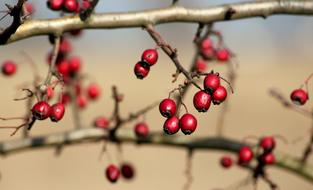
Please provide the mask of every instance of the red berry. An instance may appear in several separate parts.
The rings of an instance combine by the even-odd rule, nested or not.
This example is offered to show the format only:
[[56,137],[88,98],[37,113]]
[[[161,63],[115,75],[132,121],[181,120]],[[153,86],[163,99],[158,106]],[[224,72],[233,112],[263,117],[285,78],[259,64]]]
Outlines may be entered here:
[[62,7],[64,0],[48,0],[47,4],[50,9],[55,10],[60,10]]
[[266,136],[262,138],[259,143],[259,146],[263,148],[264,150],[264,151],[268,152],[273,150],[275,147],[276,143],[274,138],[270,136]]
[[273,164],[275,162],[275,158],[274,154],[270,153],[266,153],[268,154],[264,154],[260,156],[261,163],[262,161],[264,164],[269,165]]
[[254,155],[250,147],[245,146],[240,149],[238,154],[239,158],[239,163],[242,164],[247,163],[251,161]]
[[132,179],[134,177],[135,173],[134,167],[132,165],[125,163],[121,165],[121,172],[122,176],[126,179]]
[[148,66],[144,66],[144,62],[139,62],[135,65],[134,70],[134,72],[136,76],[138,79],[142,79],[145,78],[148,74],[150,70],[150,67]]
[[66,60],[62,60],[61,62],[56,65],[58,71],[62,76],[66,77],[68,76],[70,71],[68,62]]
[[62,38],[60,45],[59,50],[60,55],[65,55],[72,51],[72,46],[70,42],[66,38]]
[[79,72],[81,67],[81,59],[79,57],[73,56],[75,57],[72,57],[68,59],[69,67],[70,72],[75,73]]
[[194,96],[193,101],[194,107],[200,112],[206,112],[209,108],[211,104],[211,96],[205,92],[203,91],[198,91]]
[[179,125],[179,119],[175,116],[172,117],[167,119],[164,124],[163,127],[164,132],[169,135],[172,135],[178,132],[180,128]]
[[228,50],[224,48],[222,49],[220,49],[216,51],[216,56],[217,60],[222,61],[224,62],[229,60],[230,56],[229,50]]
[[142,55],[141,59],[143,62],[147,62],[149,65],[150,66],[154,65],[157,62],[158,58],[158,53],[156,49],[148,49],[144,51]]
[[110,122],[109,121],[106,117],[100,116],[101,117],[97,117],[94,122],[94,126],[98,128],[107,129],[109,125]]
[[48,100],[52,98],[54,94],[54,91],[52,87],[50,86],[48,86],[47,89],[46,93]]
[[176,111],[176,104],[174,100],[168,98],[163,100],[162,100],[159,105],[159,110],[162,116],[169,118],[175,115]]
[[205,59],[212,59],[215,55],[216,53],[214,48],[211,48],[207,49],[201,49],[200,54],[201,52],[202,57]]
[[28,14],[32,14],[34,11],[34,7],[32,3],[26,2],[25,4],[26,10]]
[[149,129],[147,124],[143,122],[139,123],[138,122],[135,126],[135,133],[138,138],[144,138],[148,137],[149,133]]
[[67,93],[63,93],[61,97],[61,101],[64,105],[68,104],[71,100],[71,96]]
[[201,48],[204,49],[209,49],[213,47],[213,43],[211,39],[209,38],[204,39],[201,43]]
[[296,89],[291,93],[290,97],[293,103],[297,105],[304,105],[308,99],[308,94],[305,90],[301,89]]
[[32,112],[33,116],[34,117],[39,120],[43,120],[49,117],[50,115],[51,108],[49,104],[48,103],[44,101],[39,101],[41,102],[37,102],[32,108]]
[[207,68],[207,64],[203,59],[199,58],[198,58],[196,62],[195,69],[198,73],[200,73],[205,72]]
[[7,76],[11,76],[12,75],[16,72],[17,68],[16,63],[12,61],[5,61],[2,66],[2,73]]
[[63,103],[57,103],[53,105],[52,104],[50,111],[50,116],[49,116],[51,121],[56,122],[60,121],[63,117],[65,112],[65,108]]
[[214,105],[218,105],[224,101],[227,97],[227,90],[224,88],[226,87],[220,86],[213,92],[212,96],[212,100]]
[[87,104],[87,100],[85,96],[79,95],[78,97],[77,95],[76,102],[79,108],[85,108]]
[[89,98],[93,100],[95,100],[99,97],[101,92],[100,93],[100,89],[98,85],[94,84],[90,84],[87,89],[88,95]]
[[197,119],[191,114],[187,113],[185,114],[180,118],[179,122],[179,126],[184,134],[186,135],[190,135],[191,134],[196,130],[197,126]]
[[232,166],[233,162],[234,161],[230,158],[232,157],[227,156],[223,156],[220,161],[220,164],[225,168],[230,168]]
[[66,11],[71,12],[75,12],[79,9],[79,5],[77,1],[78,0],[64,0],[64,4],[63,5]]
[[210,73],[205,77],[204,82],[204,89],[209,92],[212,93],[220,86],[220,78],[217,74],[211,73]]
[[113,183],[114,183],[118,180],[120,176],[120,172],[117,166],[116,166],[112,164],[110,165],[106,168],[106,176],[109,181]]
[[90,8],[91,6],[91,4],[89,0],[83,0],[82,3],[81,8],[82,10],[86,10]]

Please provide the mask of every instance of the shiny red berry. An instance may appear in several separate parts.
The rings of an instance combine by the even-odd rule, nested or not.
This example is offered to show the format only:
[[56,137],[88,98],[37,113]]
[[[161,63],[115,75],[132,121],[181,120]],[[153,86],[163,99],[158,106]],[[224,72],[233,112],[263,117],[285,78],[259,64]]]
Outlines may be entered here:
[[209,92],[212,93],[220,86],[220,78],[217,74],[211,73],[209,73],[204,79],[204,89]]
[[148,49],[144,51],[142,55],[141,60],[148,63],[150,67],[151,66],[154,65],[154,63],[155,65],[158,59],[158,53],[156,49]]
[[275,147],[276,143],[274,138],[270,136],[266,136],[262,138],[261,139],[259,143],[259,146],[263,148],[263,150],[267,152],[272,151]]
[[144,62],[139,62],[135,65],[134,70],[134,72],[136,76],[138,79],[142,79],[145,78],[148,74],[150,70],[150,67],[148,66],[144,66]]
[[159,105],[159,110],[162,116],[169,118],[175,115],[176,111],[176,105],[175,101],[169,98],[162,100]]
[[88,96],[91,100],[95,100],[99,97],[101,93],[100,88],[97,84],[90,84],[87,89],[88,95]]
[[224,62],[229,60],[230,56],[230,54],[229,50],[228,50],[224,48],[220,49],[216,51],[216,56],[217,60]]
[[269,165],[274,164],[275,160],[275,157],[273,153],[267,153],[262,155],[261,154],[260,159],[262,162],[263,163],[267,165]]
[[78,0],[64,0],[63,6],[66,11],[71,12],[75,12],[79,9],[79,5],[77,1]]
[[183,115],[179,120],[179,126],[181,130],[185,135],[189,135],[193,133],[196,130],[197,126],[197,119],[191,114],[187,113]]
[[180,128],[179,125],[179,119],[175,116],[172,117],[167,119],[164,124],[163,127],[164,132],[169,135],[172,135],[178,132]]
[[133,178],[134,178],[135,174],[135,172],[134,168],[131,164],[125,163],[121,165],[121,173],[124,178],[129,180]]
[[137,137],[140,138],[144,138],[148,137],[149,133],[149,129],[147,124],[143,122],[139,122],[141,123],[137,123],[135,126],[134,131]]
[[232,157],[227,156],[223,156],[220,161],[221,166],[225,168],[230,168],[232,166],[233,162],[234,161],[230,158]]
[[11,76],[12,75],[16,72],[17,68],[16,63],[12,61],[5,61],[2,66],[2,73],[7,76]]
[[68,62],[65,60],[63,60],[56,65],[57,69],[57,70],[61,75],[66,77],[67,76],[68,76],[70,71]]
[[109,165],[106,169],[106,176],[109,181],[113,183],[117,182],[117,180],[118,180],[120,176],[120,172],[117,166],[114,165],[113,164]]
[[218,105],[224,101],[225,101],[225,100],[227,97],[227,90],[224,88],[226,87],[220,86],[213,92],[212,97],[212,101],[214,105]]
[[39,101],[41,102],[37,102],[32,108],[32,112],[33,116],[34,117],[38,120],[43,120],[49,117],[50,115],[51,108],[49,104],[48,103],[44,101]]
[[107,129],[109,125],[110,122],[109,121],[106,117],[100,116],[101,117],[97,117],[94,122],[94,126],[98,128],[105,129]]
[[85,108],[87,104],[87,100],[85,96],[79,95],[78,97],[77,95],[76,102],[79,108]]
[[201,48],[204,49],[209,49],[213,47],[213,43],[211,39],[209,38],[204,39],[201,43]]
[[243,164],[247,163],[251,161],[254,155],[250,147],[245,146],[240,149],[238,154],[239,158],[239,163]]
[[207,93],[203,91],[198,91],[194,96],[193,101],[194,107],[200,112],[206,112],[209,108],[211,104],[211,95],[210,95]]
[[207,64],[203,59],[199,58],[198,58],[196,62],[195,67],[196,72],[201,73],[205,72],[207,69]]
[[57,103],[53,105],[52,104],[50,111],[50,116],[49,116],[51,121],[56,122],[60,121],[63,117],[65,112],[65,108],[63,103]]
[[47,5],[50,9],[55,10],[60,10],[62,8],[64,1],[65,0],[48,0],[47,3]]
[[69,68],[70,72],[75,73],[79,72],[81,68],[81,59],[78,57],[75,56],[68,59]]
[[296,89],[291,93],[290,97],[293,103],[297,105],[303,105],[307,102],[308,98],[308,94],[305,90],[301,89]]

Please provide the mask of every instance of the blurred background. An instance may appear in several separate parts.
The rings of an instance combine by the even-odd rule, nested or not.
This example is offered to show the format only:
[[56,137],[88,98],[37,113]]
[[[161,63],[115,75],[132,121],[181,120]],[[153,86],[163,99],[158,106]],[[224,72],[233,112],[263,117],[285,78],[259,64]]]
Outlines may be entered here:
[[[288,139],[291,143],[278,142],[278,150],[300,157],[304,147],[308,143],[311,120],[285,108],[268,94],[269,88],[276,87],[288,97],[290,92],[299,86],[313,70],[313,34],[313,17],[299,16],[274,16],[266,19],[258,18],[227,22],[215,23],[214,28],[222,33],[226,44],[236,55],[236,59],[239,63],[238,76],[235,85],[235,93],[230,96],[230,107],[225,120],[225,136],[239,140],[252,134],[257,136],[279,134]],[[116,184],[109,184],[104,175],[104,170],[109,163],[106,154],[99,161],[99,156],[103,143],[74,145],[64,148],[61,155],[55,156],[55,149],[47,149],[23,152],[0,158],[0,168],[1,174],[0,189],[9,190],[29,189],[62,190],[74,189],[79,190],[91,189],[95,190],[106,189],[182,189],[186,179],[184,174],[186,155],[186,151],[181,149],[151,146],[140,146],[129,144],[122,145],[124,160],[133,164],[136,169],[136,179],[130,182],[121,180]],[[125,95],[121,108],[124,116],[145,106],[168,96],[168,92],[180,83],[171,83],[175,67],[166,55],[162,52],[157,65],[152,68],[148,77],[144,80],[137,80],[133,73],[133,66],[139,59],[143,50],[154,47],[155,43],[146,32],[139,28],[132,29],[104,30],[86,30],[81,38],[71,40],[74,48],[73,54],[81,56],[83,63],[83,72],[92,75],[90,82],[96,81],[102,88],[102,97],[95,103],[90,103],[86,110],[82,111],[81,116],[84,126],[89,128],[95,116],[111,114],[113,106],[111,86],[116,85],[121,93]],[[0,47],[0,62],[10,59],[17,61],[19,65],[16,76],[8,78],[0,76],[1,93],[0,104],[0,117],[21,116],[25,113],[25,102],[16,102],[12,99],[22,96],[18,86],[26,81],[32,81],[32,72],[21,52],[23,51],[30,55],[40,69],[41,76],[45,76],[47,72],[46,55],[52,48],[46,37],[35,37]],[[219,158],[226,152],[209,150],[211,151],[198,151],[194,154],[192,171],[194,179],[191,189],[209,189],[226,187],[242,180],[248,176],[248,172],[237,167],[227,170],[222,169],[219,164]],[[188,68],[193,58],[194,50],[192,41],[197,28],[196,24],[179,24],[161,24],[156,28],[168,42],[179,50],[179,58],[184,66]],[[114,0],[100,2],[95,12],[110,12],[131,11],[164,7],[169,5],[171,1],[148,0]],[[199,114],[193,109],[192,98],[197,89],[192,88],[185,100],[191,113],[196,115],[199,125],[197,131],[192,135],[203,136],[216,136],[216,119],[220,110],[218,106],[212,107],[206,114]],[[295,175],[270,167],[269,174],[281,189],[312,189],[313,185]],[[66,131],[73,129],[72,114],[69,109],[62,121],[56,124],[49,122],[37,122],[30,135],[40,135]],[[28,0],[35,5],[34,18],[51,18],[59,16],[47,8],[45,0]],[[220,4],[240,1],[202,0],[180,0],[181,4],[187,7],[207,7]],[[164,120],[158,112],[157,108],[147,114],[147,121],[152,131],[161,131]],[[10,137],[11,130],[0,130],[1,141],[19,138],[21,134]],[[226,76],[226,65],[213,63],[208,66]],[[110,144],[108,150],[114,162],[118,164],[116,146]],[[14,4],[9,0],[1,0],[0,10],[5,10],[4,3]],[[296,145],[291,142],[298,137],[304,137]],[[267,185],[261,182],[258,189],[268,189]],[[5,26],[10,20],[9,18],[2,21],[1,25]],[[131,123],[124,127],[131,130],[135,123]],[[253,189],[252,184],[239,189]],[[308,107],[312,106],[312,101],[309,101]],[[312,156],[308,162],[313,164]],[[184,80],[182,75],[180,81]]]

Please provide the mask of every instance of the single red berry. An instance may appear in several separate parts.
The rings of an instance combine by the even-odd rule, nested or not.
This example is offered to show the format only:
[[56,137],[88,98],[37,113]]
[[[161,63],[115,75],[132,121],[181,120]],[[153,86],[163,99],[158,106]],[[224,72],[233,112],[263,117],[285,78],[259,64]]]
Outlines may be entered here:
[[308,98],[308,94],[305,90],[301,89],[296,89],[291,93],[290,97],[293,103],[297,105],[303,105],[307,102]]
[[68,104],[71,100],[71,95],[70,97],[69,93],[63,93],[61,96],[61,101],[64,105]]
[[94,122],[94,126],[98,128],[107,129],[109,125],[110,122],[109,121],[106,117],[100,116],[101,117],[97,117]]
[[61,75],[65,77],[69,75],[70,70],[68,62],[69,61],[63,60],[61,62],[56,65],[58,71]]
[[135,126],[135,130],[134,128],[135,133],[138,138],[144,138],[148,137],[149,133],[149,129],[147,124],[143,122],[139,122],[141,123],[137,123]]
[[175,101],[169,98],[165,99],[164,99],[160,102],[159,106],[159,110],[162,116],[167,117],[165,118],[169,118],[175,115],[176,111],[176,105]]
[[227,97],[227,90],[224,88],[226,87],[220,86],[213,92],[212,97],[212,101],[214,105],[218,105],[224,101]]
[[220,161],[220,163],[222,166],[222,167],[226,168],[230,168],[232,166],[233,162],[232,158],[228,156],[223,156]]
[[267,153],[260,156],[260,158],[261,162],[267,165],[270,165],[274,163],[275,162],[275,158],[274,154],[271,153]]
[[77,1],[78,0],[64,0],[63,6],[66,11],[71,12],[75,12],[79,9],[79,5]]
[[217,74],[211,73],[209,73],[204,79],[204,89],[208,91],[209,93],[213,93],[220,85],[220,78]]
[[91,100],[95,100],[100,96],[101,92],[99,86],[95,84],[90,84],[87,88],[88,96]]
[[213,47],[213,43],[211,39],[209,38],[204,39],[201,43],[201,48],[204,49],[209,49]]
[[195,67],[196,72],[201,73],[206,71],[207,69],[207,64],[202,58],[198,58],[196,62]]
[[124,178],[129,180],[133,178],[135,176],[135,172],[134,168],[131,164],[125,163],[121,165],[121,173]]
[[228,50],[224,48],[220,49],[216,51],[216,56],[217,60],[224,62],[229,60],[230,56],[230,54],[229,50]]
[[81,59],[79,57],[73,56],[75,57],[72,57],[68,59],[69,67],[70,72],[75,73],[79,72],[81,68]]
[[134,70],[134,72],[136,76],[138,79],[142,79],[146,77],[148,74],[150,70],[150,69],[149,65],[148,67],[144,66],[143,65],[144,62],[140,61],[142,62],[139,62],[135,65]]
[[54,91],[52,87],[50,86],[48,86],[46,92],[46,93],[48,100],[52,98],[54,94]]
[[12,75],[16,72],[17,68],[16,63],[12,61],[5,61],[2,66],[2,73],[7,76],[11,76]]
[[172,117],[167,119],[164,124],[163,127],[164,132],[169,135],[172,135],[178,132],[180,128],[179,125],[179,119],[175,116]]
[[89,0],[83,0],[82,3],[81,8],[82,10],[86,10],[90,8],[91,6],[91,4]]
[[120,176],[120,172],[117,166],[114,165],[113,164],[109,165],[106,169],[106,176],[109,181],[113,183],[117,182],[117,180],[118,180]]
[[210,95],[203,91],[198,91],[194,96],[193,101],[194,107],[200,112],[206,112],[209,108],[211,104],[211,95]]
[[87,100],[85,96],[79,95],[78,97],[77,95],[76,102],[79,108],[85,108],[87,104]]
[[193,133],[196,130],[197,126],[197,119],[191,114],[187,113],[185,114],[180,118],[179,122],[179,126],[181,130],[185,135],[189,135]]
[[213,59],[214,55],[215,57],[216,51],[213,47],[211,48],[205,49],[201,49],[200,54],[201,52],[202,57],[207,60]]
[[268,152],[272,151],[275,147],[276,143],[274,138],[270,136],[266,136],[262,138],[261,139],[259,143],[259,146],[263,148],[264,150],[264,151]]
[[55,10],[60,10],[62,8],[64,0],[48,0],[47,3],[47,5],[50,9]]
[[32,3],[26,2],[25,4],[26,10],[28,14],[33,14],[34,10],[34,7]]
[[49,116],[51,121],[53,122],[57,122],[61,120],[63,117],[65,112],[65,108],[63,103],[57,103],[53,105],[52,104],[50,111],[50,116]]
[[34,117],[38,120],[44,120],[50,116],[51,107],[50,106],[47,102],[43,101],[39,101],[41,102],[37,102],[32,108],[32,112],[33,116]]
[[65,38],[62,38],[60,45],[59,50],[60,55],[66,55],[70,52],[72,51],[72,46],[70,42],[70,41]]
[[158,53],[156,49],[148,49],[144,51],[142,55],[141,59],[143,62],[147,62],[149,65],[150,66],[154,65],[154,63],[155,65],[158,59]]
[[246,146],[245,146],[240,149],[238,154],[239,158],[239,162],[240,164],[244,164],[250,162],[252,159],[254,155],[250,147]]

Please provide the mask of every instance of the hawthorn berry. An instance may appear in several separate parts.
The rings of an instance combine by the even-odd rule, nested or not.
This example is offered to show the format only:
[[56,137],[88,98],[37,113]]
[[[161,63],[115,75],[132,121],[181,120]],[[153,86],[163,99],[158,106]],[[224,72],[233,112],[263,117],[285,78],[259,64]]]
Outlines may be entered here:
[[65,11],[70,12],[74,12],[78,11],[79,7],[79,5],[77,1],[78,0],[64,0],[63,6],[65,10]]
[[50,86],[48,86],[46,92],[46,93],[48,100],[52,98],[54,94],[54,91],[52,87]]
[[54,10],[58,10],[62,9],[62,5],[63,7],[64,0],[49,0],[47,1],[47,5],[50,9]]
[[199,58],[198,58],[196,62],[195,67],[196,72],[200,73],[205,72],[207,68],[207,64],[206,63],[203,59]]
[[158,59],[158,53],[156,49],[148,49],[144,51],[141,58],[142,61],[148,63],[149,65],[150,66],[154,65],[154,63],[155,65]]
[[291,93],[290,97],[293,103],[297,105],[304,105],[308,99],[308,94],[305,90],[301,89],[296,89]]
[[232,157],[227,156],[223,156],[220,161],[221,166],[225,168],[230,168],[232,166],[233,162],[234,161],[230,158]]
[[2,66],[2,73],[7,76],[11,76],[12,75],[16,72],[17,68],[16,63],[12,61],[5,61]]
[[214,105],[218,105],[224,101],[227,97],[227,91],[224,86],[220,86],[213,92],[212,97],[212,101]]
[[76,102],[79,108],[85,108],[87,104],[87,100],[85,96],[79,95],[78,97],[77,95]]
[[32,3],[26,2],[25,3],[26,10],[28,14],[33,14],[34,10],[34,7]]
[[266,136],[262,138],[261,139],[259,143],[259,146],[263,148],[263,150],[267,152],[271,152],[275,147],[276,143],[274,138],[270,136]]
[[220,76],[219,78],[218,74],[210,73],[209,74],[208,73],[204,79],[204,89],[210,93],[213,93],[220,85]]
[[63,60],[56,65],[57,69],[57,70],[62,76],[67,77],[69,74],[70,70],[68,62],[69,61]]
[[246,146],[243,146],[239,151],[238,155],[239,157],[239,162],[240,164],[244,164],[247,163],[251,161],[254,155],[250,147]]
[[[63,56],[68,54],[68,53],[72,51],[72,46],[70,42],[70,41],[65,38],[62,38],[60,44],[59,51],[60,55],[64,55]],[[66,1],[70,1],[72,0],[68,0]]]
[[91,6],[91,4],[89,0],[83,0],[82,3],[81,8],[82,10],[86,10],[90,8]]
[[171,135],[172,135],[178,132],[180,128],[179,125],[179,119],[175,116],[168,118],[165,122],[163,126],[163,129],[166,134]]
[[125,163],[124,162],[121,166],[121,173],[124,178],[129,180],[133,178],[135,176],[135,172],[134,168],[131,164]]
[[117,182],[117,180],[118,180],[120,176],[120,172],[117,166],[116,166],[112,164],[110,165],[106,168],[106,176],[109,181],[113,183]]
[[191,114],[187,113],[183,115],[179,120],[179,126],[181,130],[185,135],[189,135],[193,133],[196,130],[197,126],[197,119]]
[[176,105],[175,101],[169,98],[165,99],[164,99],[160,102],[159,106],[159,110],[162,116],[167,117],[165,118],[169,118],[175,115],[176,111]]
[[267,153],[260,156],[260,161],[265,164],[268,165],[270,165],[274,163],[275,161],[275,157],[273,153]]
[[61,96],[61,101],[64,105],[68,104],[71,100],[71,95],[70,97],[69,93],[63,93]]
[[63,103],[57,103],[53,105],[52,105],[50,109],[50,116],[49,116],[51,121],[53,122],[57,122],[61,120],[63,117],[65,112],[65,108]]
[[136,76],[138,79],[142,79],[146,77],[148,74],[150,70],[150,67],[148,66],[144,66],[145,64],[146,63],[141,61],[137,63],[134,68],[134,72]]
[[43,101],[40,101],[38,102],[32,107],[32,111],[33,117],[37,119],[38,120],[43,120],[47,119],[50,115],[51,108],[49,104],[47,102]]
[[223,62],[228,61],[230,57],[230,53],[229,50],[225,49],[227,48],[223,48],[216,51],[216,57],[218,61],[222,61]]
[[211,39],[209,38],[204,39],[201,43],[201,49],[209,49],[213,47],[213,43]]
[[135,126],[134,131],[137,137],[140,138],[147,138],[149,134],[149,129],[147,124],[143,122],[139,122],[141,123],[137,123]]
[[68,59],[69,68],[70,72],[75,73],[79,72],[81,68],[81,59],[79,57],[75,56]]
[[107,129],[109,125],[110,122],[109,121],[106,117],[100,116],[101,117],[97,117],[94,122],[94,126],[98,128]]
[[88,96],[91,100],[95,100],[100,96],[101,92],[99,86],[95,84],[90,84],[87,88]]
[[209,108],[211,104],[211,95],[210,95],[203,91],[199,91],[194,95],[193,99],[193,103],[195,108],[200,112],[206,112]]

